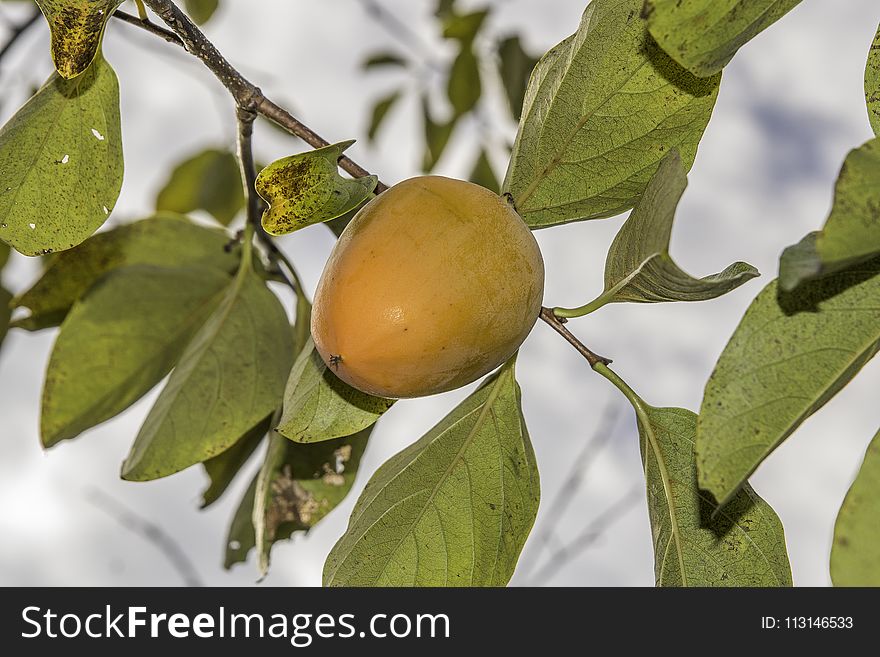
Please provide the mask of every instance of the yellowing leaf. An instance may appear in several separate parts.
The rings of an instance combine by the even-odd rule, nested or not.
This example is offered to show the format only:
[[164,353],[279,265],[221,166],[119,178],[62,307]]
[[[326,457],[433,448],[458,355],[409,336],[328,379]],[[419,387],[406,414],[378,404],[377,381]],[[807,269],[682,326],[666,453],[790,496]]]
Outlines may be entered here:
[[865,71],[865,93],[868,112],[870,122],[875,134],[880,138],[880,26],[871,45]]
[[115,205],[122,185],[123,163],[119,108],[119,89],[115,72],[100,56],[86,73],[72,80],[65,80],[56,74],[0,129],[0,171],[4,172],[0,186],[0,239],[25,255],[39,255],[72,248],[90,237],[106,220]]
[[338,168],[338,160],[353,141],[348,141],[280,159],[262,170],[256,180],[256,190],[269,205],[262,218],[263,228],[272,235],[283,235],[316,223],[320,223],[336,218],[365,201],[372,193],[379,180],[373,175],[354,180],[341,177]]
[[80,75],[92,64],[100,50],[101,42],[106,24],[123,0],[36,0],[50,26],[52,59],[59,74],[64,78],[71,79]]

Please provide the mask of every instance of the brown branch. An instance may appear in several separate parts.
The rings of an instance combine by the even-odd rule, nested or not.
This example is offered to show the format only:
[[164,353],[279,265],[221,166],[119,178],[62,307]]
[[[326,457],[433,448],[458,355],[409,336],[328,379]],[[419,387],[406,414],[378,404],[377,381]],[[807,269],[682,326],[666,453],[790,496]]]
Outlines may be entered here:
[[5,44],[0,49],[0,61],[5,56],[18,40],[31,26],[35,25],[41,15],[40,10],[35,10],[30,16],[21,23],[13,28],[9,37]]
[[113,16],[121,21],[143,29],[156,36],[158,36],[168,42],[185,48],[182,40],[173,32],[155,24],[148,19],[141,19],[140,17],[132,15],[118,9]]
[[565,320],[556,316],[551,309],[542,306],[540,318],[561,335],[587,360],[593,369],[599,364],[610,365],[613,361],[597,354],[592,351],[567,329]]
[[238,157],[245,194],[247,213],[247,221],[253,225],[258,232],[261,228],[261,201],[256,191],[255,184],[257,175],[252,146],[253,128],[257,115],[252,111],[239,107],[237,111],[238,127]]
[[[329,142],[264,95],[261,89],[248,80],[231,65],[193,22],[170,0],[143,0],[176,35],[185,49],[204,63],[231,94],[238,108],[259,114],[276,123],[314,148],[320,148],[331,144]],[[369,175],[368,171],[346,156],[339,158],[339,166],[353,177],[363,177]],[[376,189],[376,193],[383,192],[389,188],[380,181]],[[143,21],[137,20],[131,23],[149,29]]]

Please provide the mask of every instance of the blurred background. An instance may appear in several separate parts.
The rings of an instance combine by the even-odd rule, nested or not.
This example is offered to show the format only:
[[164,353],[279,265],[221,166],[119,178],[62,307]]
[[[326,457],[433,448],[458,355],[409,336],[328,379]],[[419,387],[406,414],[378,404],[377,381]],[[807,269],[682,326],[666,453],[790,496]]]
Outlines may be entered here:
[[[750,300],[776,275],[780,250],[822,225],[831,205],[834,182],[846,153],[871,137],[862,91],[865,59],[880,17],[877,0],[806,1],[744,48],[725,70],[720,95],[678,212],[671,252],[681,266],[700,277],[741,259],[756,265],[764,275],[719,300],[695,304],[613,305],[569,325],[591,348],[614,359],[617,371],[651,404],[699,408],[704,382]],[[38,436],[40,386],[56,331],[13,331],[0,352],[0,585],[179,585],[191,580],[210,585],[255,585],[258,575],[253,559],[226,572],[221,565],[228,522],[251,476],[244,474],[216,505],[197,510],[206,478],[199,467],[150,484],[121,482],[118,470],[157,391],[123,415],[46,453]],[[429,96],[435,144],[450,113],[444,72],[460,50],[457,41],[442,38],[434,0],[223,0],[204,30],[230,61],[267,93],[330,141],[358,139],[348,154],[390,184],[420,173],[425,159],[424,94]],[[653,559],[635,421],[621,396],[550,329],[540,322],[522,349],[518,370],[525,410],[541,473],[543,499],[535,528],[512,585],[652,586]],[[123,192],[108,227],[150,215],[175,165],[208,148],[232,149],[235,136],[233,108],[221,85],[190,55],[132,26],[112,21],[107,32],[104,53],[120,77],[126,170]],[[880,420],[880,364],[873,361],[855,381],[777,450],[756,472],[751,483],[782,517],[796,585],[829,585],[828,558],[835,515]],[[434,172],[468,178],[482,150],[501,179],[516,126],[496,70],[497,44],[519,34],[522,54],[508,41],[507,57],[538,56],[576,29],[586,0],[458,0],[460,10],[492,8],[473,45],[482,67],[483,93],[478,105],[459,120]],[[421,435],[469,393],[470,389],[398,404],[378,422],[350,498],[307,535],[276,545],[267,586],[319,586],[323,559],[346,526],[351,507],[376,466]],[[536,233],[547,263],[546,305],[579,305],[601,292],[604,255],[624,217],[566,225]],[[5,121],[49,74],[48,29],[41,23],[28,30],[0,62],[0,121]],[[334,239],[326,227],[314,226],[280,240],[312,293]],[[255,142],[259,162],[305,150],[301,143],[260,122]],[[3,274],[3,286],[19,293],[38,277],[38,263],[15,255]],[[0,45],[31,10],[27,2],[0,2]],[[375,104],[401,92],[372,141],[368,140]],[[409,65],[362,66],[373,55],[392,52],[405,58]],[[169,553],[169,540],[190,564],[183,571]]]

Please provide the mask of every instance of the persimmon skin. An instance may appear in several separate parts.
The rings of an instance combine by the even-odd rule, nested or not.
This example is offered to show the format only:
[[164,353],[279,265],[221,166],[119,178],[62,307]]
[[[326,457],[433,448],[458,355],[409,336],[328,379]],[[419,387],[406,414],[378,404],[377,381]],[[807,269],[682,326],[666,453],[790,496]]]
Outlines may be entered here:
[[513,355],[532,329],[540,313],[544,282],[544,263],[534,236],[515,210],[499,196],[479,185],[437,176],[422,176],[401,182],[363,206],[341,235],[326,265],[316,291],[310,328],[318,351],[329,368],[346,383],[366,393],[387,398],[421,397],[462,387],[493,370]]

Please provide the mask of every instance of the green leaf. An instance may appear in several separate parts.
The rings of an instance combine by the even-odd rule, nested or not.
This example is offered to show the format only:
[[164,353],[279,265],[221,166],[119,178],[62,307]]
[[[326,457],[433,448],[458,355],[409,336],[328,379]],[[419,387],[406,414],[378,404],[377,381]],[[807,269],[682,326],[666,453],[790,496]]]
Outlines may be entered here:
[[842,389],[875,354],[880,346],[880,275],[880,258],[819,280],[806,283],[791,293],[780,292],[776,280],[768,285],[752,303],[721,356],[705,389],[698,427],[697,452],[701,487],[709,491],[723,505],[766,457],[804,421]]
[[312,445],[296,444],[277,434],[271,436],[267,455],[257,479],[253,519],[260,572],[265,575],[269,570],[271,545],[290,536],[295,531],[308,531],[343,501],[350,491],[355,479],[371,430],[367,429],[355,435]]
[[288,157],[276,161],[261,171],[256,181],[256,190],[269,205],[262,218],[263,228],[272,235],[283,235],[310,225],[331,220],[358,206],[370,197],[378,182],[378,178],[372,175],[357,179],[344,178],[339,174],[338,161],[344,151],[355,142],[347,141]]
[[522,114],[524,98],[531,74],[538,60],[526,53],[523,48],[519,36],[513,35],[502,40],[498,46],[498,63],[500,76],[512,115],[518,121]]
[[607,303],[622,302],[651,303],[674,301],[700,301],[715,298],[728,292],[759,275],[755,268],[743,262],[736,262],[720,273],[697,279],[680,269],[669,255],[669,245],[676,208],[687,185],[687,178],[679,155],[674,149],[661,163],[634,210],[617,235],[608,252],[605,269],[605,289],[601,296],[586,307],[593,310]]
[[351,435],[372,425],[394,402],[390,400],[371,396],[355,389],[343,382],[328,368],[315,348],[310,337],[291,370],[284,397],[284,410],[277,431],[290,440],[301,443],[313,443]]
[[434,120],[427,96],[422,98],[422,102],[425,137],[425,150],[422,168],[425,173],[432,171],[438,163],[448,143],[457,122],[457,117],[453,116],[450,120],[444,123],[438,123]]
[[500,184],[486,153],[485,149],[481,149],[473,168],[469,177],[470,182],[480,185],[496,193],[500,192]]
[[219,4],[219,0],[185,0],[185,4],[186,12],[197,25],[202,25],[210,20],[218,8]]
[[880,432],[877,432],[868,447],[861,467],[840,509],[835,526],[830,565],[832,580],[835,586],[880,586],[880,531],[877,520],[880,516]]
[[227,571],[235,564],[245,562],[250,551],[256,544],[256,536],[252,520],[258,476],[255,476],[250,484],[234,514],[227,536],[224,560],[224,567]]
[[401,91],[396,91],[378,100],[373,107],[368,134],[368,138],[371,142],[375,140],[376,136],[384,121],[393,107],[401,97]]
[[243,267],[224,293],[218,307],[190,342],[145,421],[123,466],[123,478],[132,481],[151,480],[170,475],[216,456],[233,446],[238,439],[276,409],[280,405],[285,383],[293,361],[293,346],[286,314],[279,300],[244,262]]
[[271,416],[266,418],[245,434],[229,449],[217,456],[206,461],[202,464],[210,481],[209,485],[203,493],[201,508],[206,508],[219,499],[228,488],[237,474],[266,436],[271,427]]
[[719,72],[732,58],[743,45],[781,18],[798,4],[801,0],[645,0],[645,10],[651,34],[665,51],[684,67],[699,76],[708,76]]
[[457,14],[453,12],[448,13],[443,21],[444,25],[443,34],[444,38],[449,39],[458,40],[464,45],[470,45],[476,37],[483,25],[489,13],[489,10],[482,10],[464,14]]
[[218,296],[229,283],[229,277],[219,271],[205,268],[181,268],[167,269],[146,265],[137,265],[116,270],[98,282],[82,300],[75,304],[62,325],[49,362],[42,398],[41,423],[42,444],[47,448],[72,438],[125,410],[155,386],[170,372],[191,339],[216,307]]
[[422,438],[386,462],[372,477],[353,511],[347,532],[332,549],[324,568],[324,584],[330,586],[503,586],[509,581],[536,516],[539,498],[538,470],[521,410],[520,391],[514,377],[514,364],[512,360]]
[[395,53],[389,52],[376,53],[366,58],[362,64],[363,70],[370,70],[375,68],[388,67],[404,67],[408,64],[407,59]]
[[231,273],[237,268],[240,257],[239,251],[227,251],[225,247],[230,241],[225,231],[199,226],[180,216],[164,214],[125,225],[97,235],[78,247],[55,255],[41,278],[28,290],[15,299],[14,306],[30,309],[31,315],[15,323],[17,327],[35,330],[60,324],[75,301],[84,295],[96,280],[108,272],[120,267],[141,264],[146,264],[164,267],[203,266]]
[[456,116],[460,116],[472,110],[476,105],[480,98],[482,91],[478,60],[470,46],[463,46],[453,63],[449,75],[447,87],[447,94]]
[[799,243],[788,248],[783,252],[780,263],[780,281],[782,289],[790,291],[805,281],[825,276],[880,254],[880,136],[849,153],[844,163],[836,184],[834,204],[822,232],[809,234]]
[[11,307],[12,295],[4,288],[0,286],[0,344],[1,346],[7,334],[10,322],[11,314]]
[[579,30],[547,53],[533,72],[524,103],[523,115],[503,189],[514,197],[516,207],[530,227],[540,228],[572,221],[610,217],[634,207],[661,160],[673,147],[678,149],[687,170],[693,163],[699,141],[708,122],[716,99],[720,77],[698,79],[677,65],[653,43],[640,16],[643,0],[593,0],[585,11]]
[[207,211],[222,225],[228,226],[244,207],[244,192],[238,162],[234,154],[224,151],[209,149],[190,158],[179,164],[172,172],[169,180],[157,196],[156,207],[158,211],[169,211],[185,214],[199,209]]
[[880,136],[880,26],[871,45],[867,62],[865,74],[865,93],[870,123],[876,135]]
[[0,170],[5,175],[0,190],[0,239],[25,255],[39,255],[71,248],[87,239],[104,223],[115,205],[122,185],[123,171],[122,139],[120,124],[118,82],[114,71],[100,56],[86,73],[73,80],[64,80],[54,73],[46,83],[0,130]]
[[0,242],[0,270],[2,270],[8,262],[11,251],[9,246],[7,244]]
[[123,0],[36,0],[49,25],[51,33],[51,54],[57,71],[63,78],[72,79],[84,73],[98,57],[106,24]]
[[690,411],[679,408],[656,408],[641,404],[637,411],[655,557],[655,578],[657,586],[766,587],[792,585],[791,571],[786,550],[783,525],[773,510],[747,483],[727,505],[720,509],[698,486],[694,449],[697,416]]

